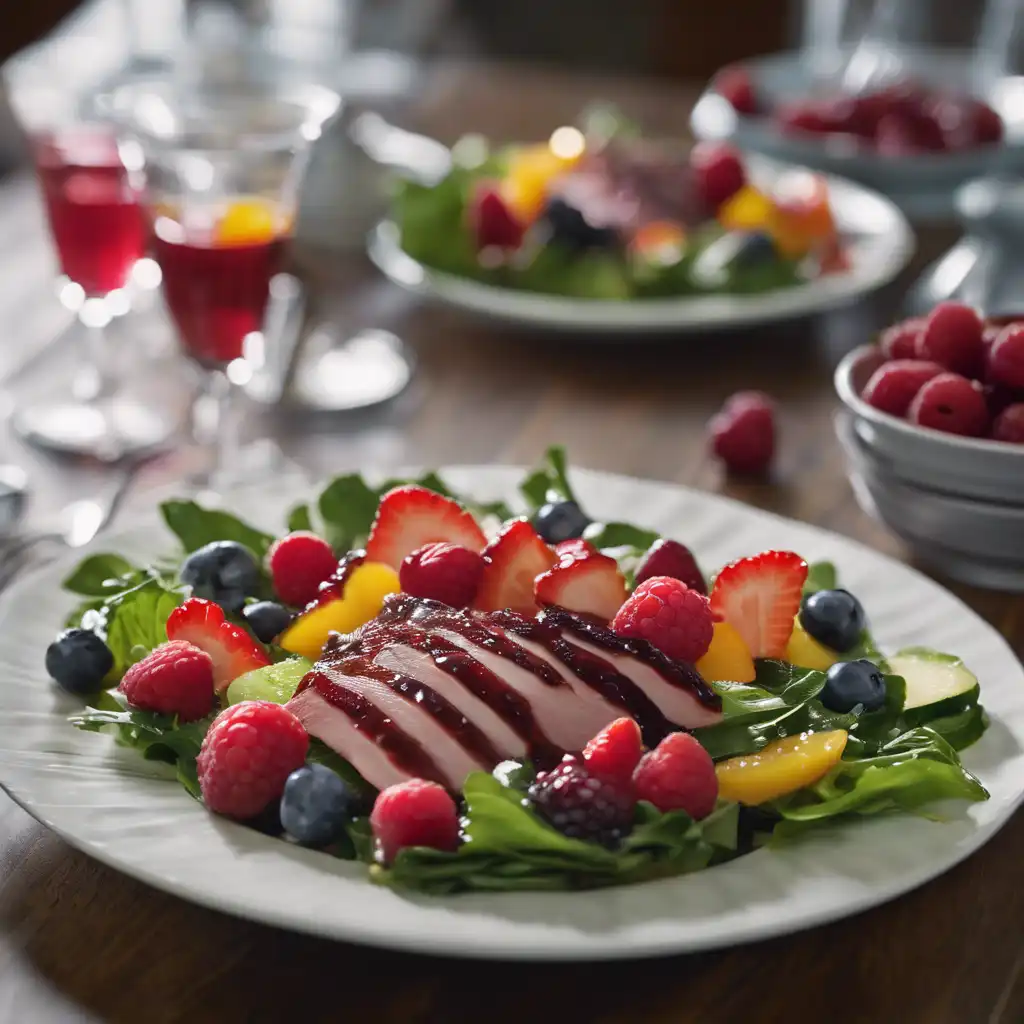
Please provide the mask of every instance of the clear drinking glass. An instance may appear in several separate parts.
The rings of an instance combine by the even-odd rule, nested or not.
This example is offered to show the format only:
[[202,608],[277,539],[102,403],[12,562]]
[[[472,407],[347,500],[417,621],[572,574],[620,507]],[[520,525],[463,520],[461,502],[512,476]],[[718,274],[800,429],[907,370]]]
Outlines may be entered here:
[[151,252],[162,271],[163,296],[183,350],[205,373],[205,392],[197,401],[193,419],[197,438],[210,447],[212,467],[203,481],[206,486],[219,486],[232,463],[235,385],[244,384],[251,373],[247,358],[264,346],[262,330],[274,277],[283,269],[287,247],[294,228],[299,188],[311,145],[339,104],[337,93],[320,86],[218,87],[187,78],[133,82],[113,91],[103,104],[119,128],[123,162],[144,175],[144,206]]
[[171,428],[166,420],[122,390],[105,330],[112,319],[130,310],[133,274],[145,254],[145,225],[137,180],[123,164],[113,128],[87,115],[85,98],[46,65],[14,66],[5,69],[4,82],[14,112],[24,131],[42,196],[62,276],[58,291],[62,304],[76,312],[84,343],[84,362],[68,392],[18,407],[13,421],[16,430],[27,440],[43,448],[110,459],[151,447],[165,439]]

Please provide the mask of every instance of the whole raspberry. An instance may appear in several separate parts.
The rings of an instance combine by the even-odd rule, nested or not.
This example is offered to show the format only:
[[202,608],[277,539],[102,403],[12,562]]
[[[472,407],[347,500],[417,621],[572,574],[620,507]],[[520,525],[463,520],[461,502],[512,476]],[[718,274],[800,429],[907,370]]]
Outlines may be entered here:
[[873,407],[898,417],[904,417],[918,391],[932,378],[944,372],[944,368],[937,363],[914,359],[896,359],[881,366],[874,372],[862,391],[861,398]]
[[641,733],[639,726],[632,718],[625,717],[615,720],[588,742],[583,752],[585,767],[592,774],[628,785],[643,752]]
[[254,817],[282,795],[289,775],[304,763],[309,745],[308,735],[299,720],[283,706],[269,701],[247,701],[230,706],[218,715],[204,738],[197,760],[198,777],[204,802],[211,811],[241,820]]
[[192,644],[184,641],[171,641],[157,647],[141,661],[130,667],[123,677],[118,688],[133,707],[177,717],[182,722],[194,721],[202,718],[210,712],[214,699],[213,676],[213,662],[209,655]]
[[924,324],[924,318],[911,318],[895,324],[884,330],[879,337],[879,344],[887,360],[902,359],[914,359],[916,354],[916,342]]
[[619,610],[612,623],[613,631],[620,636],[645,639],[669,657],[691,663],[698,661],[709,649],[713,635],[713,618],[708,598],[689,588],[679,580],[668,577],[653,577],[640,584]]
[[1000,333],[988,351],[987,360],[987,378],[993,382],[1017,389],[1024,389],[1024,323],[1017,322],[1007,325]]
[[561,833],[572,838],[595,841],[604,845],[613,845],[628,832],[632,823],[635,804],[631,789],[619,782],[595,775],[577,761],[566,761],[549,772],[540,773],[528,791],[528,798],[539,815]]
[[980,385],[954,373],[943,373],[933,378],[919,390],[909,409],[908,419],[918,425],[964,436],[979,436],[986,432],[989,420],[988,409]]
[[714,808],[718,793],[718,783],[713,761],[708,753],[694,737],[687,733],[672,733],[663,739],[658,747],[644,755],[634,773],[633,780],[637,798],[651,803],[662,812],[683,809],[696,821],[706,817]]
[[389,864],[402,848],[417,846],[452,851],[457,848],[459,837],[458,810],[452,797],[445,788],[437,783],[420,779],[412,779],[389,787],[378,794],[370,818],[370,823],[376,842],[378,859]]
[[715,77],[714,83],[715,89],[734,109],[738,113],[744,115],[754,115],[758,113],[759,107],[751,74],[745,67],[734,65],[722,69]]
[[494,181],[485,180],[478,183],[468,205],[468,214],[470,225],[478,249],[493,248],[516,251],[522,243],[526,227],[515,215],[501,194],[500,184]]
[[753,475],[764,473],[770,467],[775,447],[775,420],[774,405],[768,397],[758,392],[739,392],[728,399],[722,409],[709,422],[712,450],[725,464],[730,471]]
[[330,545],[322,538],[308,531],[297,531],[277,540],[268,551],[268,565],[276,594],[287,604],[302,608],[316,598],[320,585],[330,577],[337,567],[338,561]]
[[746,174],[739,151],[729,143],[711,142],[700,142],[693,148],[690,157],[694,186],[704,206],[710,211],[715,211],[746,184]]
[[1018,444],[1024,444],[1024,403],[1017,403],[1006,406],[997,417],[992,427],[991,435],[993,439]]
[[457,608],[467,607],[473,602],[479,586],[485,563],[480,554],[463,547],[437,541],[414,551],[405,558],[400,567],[399,577],[402,591],[413,596],[436,600]]
[[656,541],[648,551],[636,569],[635,582],[638,585],[655,576],[664,576],[678,579],[691,589],[701,594],[707,594],[706,582],[693,554],[686,546],[674,540],[662,538]]
[[915,343],[915,354],[918,359],[936,362],[951,371],[967,376],[974,376],[982,365],[984,350],[982,339],[983,322],[977,312],[965,304],[950,301],[937,304],[927,317]]

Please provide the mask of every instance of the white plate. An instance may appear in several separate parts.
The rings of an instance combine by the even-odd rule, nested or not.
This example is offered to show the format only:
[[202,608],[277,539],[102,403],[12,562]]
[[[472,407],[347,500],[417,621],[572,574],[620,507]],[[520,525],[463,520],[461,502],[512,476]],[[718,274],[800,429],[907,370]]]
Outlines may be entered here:
[[[808,283],[757,294],[692,296],[622,300],[580,299],[499,287],[431,269],[406,254],[400,246],[397,225],[385,219],[369,237],[369,257],[391,281],[408,290],[453,307],[525,327],[587,332],[593,335],[653,335],[677,332],[722,330],[789,319],[822,312],[858,298],[891,281],[908,262],[914,250],[914,236],[903,214],[887,199],[843,178],[827,177],[836,222],[847,241],[852,268]],[[754,182],[767,183],[776,176],[782,166],[759,157],[748,158],[748,169]]]
[[[437,954],[540,960],[625,958],[701,950],[774,936],[839,918],[886,901],[944,872],[988,840],[1022,800],[1024,780],[1024,672],[1002,637],[956,599],[920,574],[849,540],[713,496],[665,485],[579,471],[576,478],[584,504],[600,517],[633,518],[640,508],[646,524],[692,543],[707,568],[768,547],[794,548],[810,559],[835,559],[845,584],[862,597],[883,648],[922,643],[959,653],[979,676],[993,726],[964,759],[993,794],[990,802],[950,808],[951,819],[941,824],[905,815],[854,823],[779,850],[764,849],[728,864],[685,877],[596,892],[481,895],[441,898],[402,895],[370,884],[361,865],[343,863],[210,816],[163,772],[102,735],[77,731],[64,721],[75,702],[56,693],[43,672],[43,651],[71,602],[56,589],[64,566],[51,568],[19,583],[0,601],[0,780],[18,802],[77,847],[119,870],[195,902],[255,920],[341,939]],[[269,529],[279,528],[296,492],[269,485],[237,493],[230,504]],[[141,559],[171,548],[170,540],[155,517],[105,539],[102,545]],[[512,495],[519,471],[492,467],[451,470],[451,483],[484,496]]]

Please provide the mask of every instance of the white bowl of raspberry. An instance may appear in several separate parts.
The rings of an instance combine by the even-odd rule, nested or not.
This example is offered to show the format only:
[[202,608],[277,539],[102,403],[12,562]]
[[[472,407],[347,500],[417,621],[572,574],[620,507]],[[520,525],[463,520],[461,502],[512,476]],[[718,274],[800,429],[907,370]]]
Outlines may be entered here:
[[907,484],[952,496],[1024,507],[1024,319],[984,320],[975,310],[961,303],[945,302],[935,307],[927,317],[902,321],[883,332],[877,343],[851,351],[835,371],[835,388],[852,417],[852,429],[868,456],[883,460],[888,471]]

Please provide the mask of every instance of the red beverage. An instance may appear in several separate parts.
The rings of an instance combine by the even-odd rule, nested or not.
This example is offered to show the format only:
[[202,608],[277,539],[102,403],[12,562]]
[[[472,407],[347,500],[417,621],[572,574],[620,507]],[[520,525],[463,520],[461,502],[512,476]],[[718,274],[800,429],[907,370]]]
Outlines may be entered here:
[[102,296],[125,285],[136,261],[144,255],[145,227],[138,195],[131,186],[112,135],[102,127],[80,126],[66,131],[37,135],[33,141],[34,158],[62,271],[90,296]]
[[169,217],[157,216],[153,232],[153,255],[162,269],[164,298],[190,356],[205,365],[222,365],[242,356],[245,336],[262,329],[271,278],[281,269],[285,239],[262,221],[253,232],[222,231],[232,217],[230,212],[223,220],[204,227],[190,228]]

